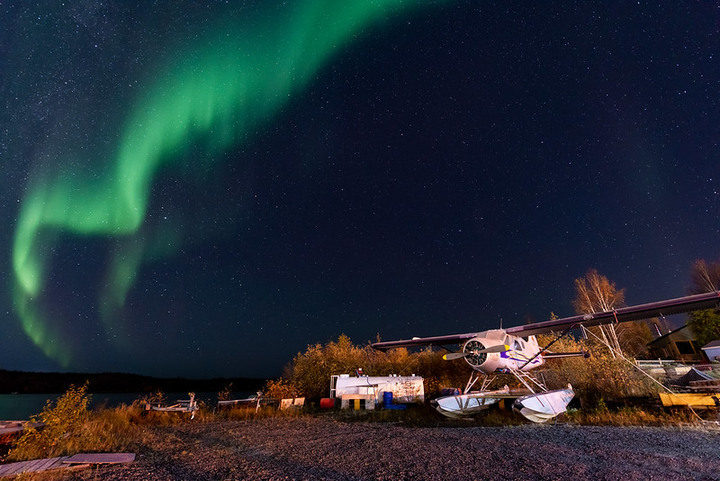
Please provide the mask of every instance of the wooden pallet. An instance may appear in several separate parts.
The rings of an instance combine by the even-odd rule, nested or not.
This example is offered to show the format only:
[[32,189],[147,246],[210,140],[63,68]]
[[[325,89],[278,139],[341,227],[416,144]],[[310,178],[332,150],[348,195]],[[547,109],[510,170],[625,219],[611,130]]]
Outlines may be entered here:
[[68,466],[62,463],[69,456],[64,456],[62,457],[58,457],[50,458],[28,461],[11,463],[3,465],[0,465],[0,478],[5,477],[13,476],[28,472],[40,472],[49,470],[62,468]]

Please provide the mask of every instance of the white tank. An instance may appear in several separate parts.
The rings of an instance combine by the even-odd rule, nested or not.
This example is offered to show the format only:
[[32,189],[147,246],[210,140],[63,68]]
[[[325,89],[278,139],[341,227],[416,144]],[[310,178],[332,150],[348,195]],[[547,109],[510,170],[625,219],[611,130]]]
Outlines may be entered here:
[[340,398],[346,394],[374,395],[377,402],[381,402],[383,398],[383,392],[392,392],[394,400],[399,403],[424,403],[424,391],[423,378],[419,376],[399,376],[395,375],[385,376],[366,376],[352,377],[348,374],[331,375],[330,397]]

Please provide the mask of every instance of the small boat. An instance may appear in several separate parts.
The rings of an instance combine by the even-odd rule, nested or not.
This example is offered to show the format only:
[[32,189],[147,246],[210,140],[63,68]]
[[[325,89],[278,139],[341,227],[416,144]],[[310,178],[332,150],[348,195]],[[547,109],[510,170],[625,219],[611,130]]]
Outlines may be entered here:
[[39,428],[45,425],[42,423],[32,423],[28,421],[0,421],[0,445],[6,445],[11,443],[22,435],[24,430],[29,427]]
[[19,437],[24,429],[24,422],[20,421],[0,421],[0,445],[9,444],[13,441],[18,437]]
[[190,400],[178,400],[175,404],[168,406],[146,404],[146,411],[170,412],[191,413],[191,419],[194,419],[195,413],[198,409],[197,403],[195,400],[195,394],[190,392]]
[[218,400],[218,407],[234,407],[238,406],[243,407],[254,407],[259,405],[263,400],[262,396],[255,395],[251,395],[246,398],[241,399],[223,400]]
[[575,395],[571,385],[569,383],[567,389],[562,389],[527,395],[519,398],[513,403],[513,410],[517,412],[532,422],[541,423],[546,422],[565,412],[568,405]]
[[253,407],[270,404],[276,404],[277,400],[265,397],[263,391],[257,391],[256,394],[249,395],[248,398],[223,400],[218,400],[218,407]]

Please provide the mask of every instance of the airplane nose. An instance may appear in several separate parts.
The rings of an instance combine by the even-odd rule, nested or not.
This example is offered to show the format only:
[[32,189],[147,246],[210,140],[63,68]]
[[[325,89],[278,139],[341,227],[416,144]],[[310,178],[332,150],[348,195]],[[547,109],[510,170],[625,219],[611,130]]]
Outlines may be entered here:
[[486,348],[480,341],[475,339],[471,339],[465,344],[463,348],[463,352],[466,353],[465,359],[472,367],[477,367],[483,364],[487,359],[488,354],[485,352],[481,352]]

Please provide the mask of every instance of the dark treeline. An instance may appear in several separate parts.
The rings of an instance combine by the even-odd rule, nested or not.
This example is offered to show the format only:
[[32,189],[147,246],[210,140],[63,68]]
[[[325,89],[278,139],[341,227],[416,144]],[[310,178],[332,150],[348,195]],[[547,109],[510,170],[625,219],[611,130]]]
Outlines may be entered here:
[[219,378],[207,379],[157,378],[133,374],[115,373],[47,373],[0,370],[0,394],[19,393],[25,394],[34,393],[58,393],[65,392],[70,385],[82,386],[85,382],[89,383],[89,392],[99,393],[142,392],[149,393],[160,390],[164,392],[217,392],[225,388],[232,382],[232,391],[256,391],[264,385],[265,380],[252,378]]

